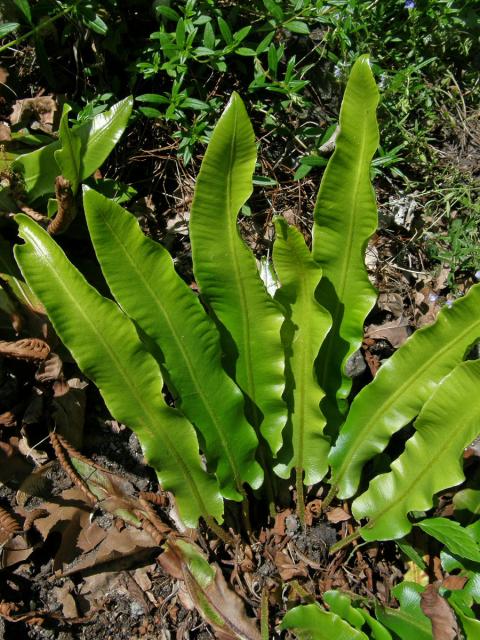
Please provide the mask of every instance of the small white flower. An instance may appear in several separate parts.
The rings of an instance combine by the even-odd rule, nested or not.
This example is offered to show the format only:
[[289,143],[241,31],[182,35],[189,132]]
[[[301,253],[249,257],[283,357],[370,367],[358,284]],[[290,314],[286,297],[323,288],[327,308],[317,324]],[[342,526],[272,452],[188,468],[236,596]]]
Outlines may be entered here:
[[446,307],[449,309],[451,309],[453,305],[453,300],[450,299],[446,301]]
[[477,270],[474,275],[475,279],[478,281],[480,281],[480,270]]
[[438,299],[438,295],[432,293],[428,296],[428,300],[432,303],[436,302]]

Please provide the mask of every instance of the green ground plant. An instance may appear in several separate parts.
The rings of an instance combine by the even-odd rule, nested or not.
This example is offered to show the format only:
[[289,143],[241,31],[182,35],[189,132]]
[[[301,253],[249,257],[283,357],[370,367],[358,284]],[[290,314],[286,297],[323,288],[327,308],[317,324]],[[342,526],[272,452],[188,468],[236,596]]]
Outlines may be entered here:
[[[416,332],[380,369],[373,381],[351,399],[352,381],[346,373],[347,362],[362,344],[364,322],[377,297],[363,264],[366,246],[378,223],[371,179],[371,162],[379,143],[376,112],[379,96],[367,57],[361,57],[353,66],[342,103],[339,136],[321,183],[315,208],[311,251],[299,230],[278,217],[272,260],[280,286],[272,298],[261,280],[254,255],[240,236],[236,218],[251,194],[257,152],[253,129],[241,98],[234,94],[215,128],[198,176],[190,221],[193,269],[200,296],[179,277],[167,249],[143,234],[135,218],[114,201],[92,189],[84,188],[83,207],[95,252],[114,300],[104,297],[88,283],[45,230],[24,213],[16,216],[23,243],[14,252],[28,285],[41,300],[57,332],[85,374],[98,386],[112,415],[135,431],[163,489],[173,492],[180,517],[187,526],[196,527],[200,517],[221,536],[225,507],[240,503],[241,530],[247,535],[257,524],[250,521],[252,503],[263,497],[273,506],[278,499],[278,478],[295,479],[297,515],[304,526],[304,488],[325,481],[331,486],[323,508],[336,496],[353,500],[352,510],[359,527],[331,548],[333,553],[358,536],[366,542],[397,539],[415,558],[419,555],[403,541],[415,525],[444,543],[463,570],[480,559],[477,530],[443,518],[425,518],[438,492],[463,482],[462,452],[477,436],[480,412],[476,397],[480,375],[480,362],[465,359],[480,336],[478,312],[480,285],[440,313],[435,323]],[[379,609],[376,621],[363,608],[324,594],[330,612],[315,604],[289,612],[282,624],[304,638],[342,637],[346,639],[367,637],[390,638],[389,630],[422,628],[429,632],[426,616],[418,625],[418,601],[406,598],[402,613]],[[413,433],[386,472],[378,474],[366,463],[385,451],[391,437],[414,421]],[[450,595],[464,632],[472,640],[478,628],[471,606],[478,598],[478,589]],[[215,576],[192,546],[181,551],[199,590],[208,588]],[[77,164],[79,147],[63,148],[65,167]],[[472,584],[478,574],[474,569],[467,582]],[[172,400],[165,400],[164,381]]]

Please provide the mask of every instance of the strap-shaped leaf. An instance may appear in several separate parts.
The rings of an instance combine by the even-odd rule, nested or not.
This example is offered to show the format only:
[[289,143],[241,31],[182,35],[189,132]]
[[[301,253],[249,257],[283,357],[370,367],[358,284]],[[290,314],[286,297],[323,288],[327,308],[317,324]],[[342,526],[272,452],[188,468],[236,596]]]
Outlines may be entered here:
[[321,481],[328,469],[329,439],[322,434],[326,421],[319,409],[320,402],[325,395],[317,383],[314,365],[319,349],[331,325],[330,315],[315,299],[315,292],[321,277],[321,270],[312,257],[300,232],[287,224],[285,220],[280,218],[275,221],[276,237],[273,252],[275,270],[282,286],[276,293],[276,298],[283,306],[286,312],[286,320],[282,328],[286,357],[286,375],[288,394],[287,401],[292,434],[293,456],[287,464],[275,467],[276,472],[283,477],[289,477],[292,467],[296,468],[296,473],[302,478],[305,470],[305,484],[310,485]]
[[376,618],[384,625],[393,631],[400,640],[433,640],[430,621],[423,612],[420,605],[421,594],[425,588],[419,584],[408,582],[403,582],[392,588],[392,593],[399,601],[401,607],[394,609],[376,604],[375,609]]
[[277,303],[269,296],[259,275],[254,257],[241,238],[237,226],[237,214],[252,192],[252,178],[256,157],[254,133],[243,103],[238,95],[233,94],[214,131],[198,176],[191,214],[190,227],[194,272],[202,294],[224,328],[222,336],[227,365],[241,388],[252,402],[251,419],[258,426],[275,454],[281,446],[281,433],[286,421],[286,408],[281,398],[284,385],[284,354],[280,336],[283,315]]
[[353,627],[342,619],[336,614],[326,611],[316,604],[301,605],[294,608],[287,612],[280,627],[282,630],[289,629],[293,631],[296,637],[302,640],[368,640],[366,634]]
[[61,175],[69,181],[74,195],[76,193],[81,179],[81,162],[82,144],[80,138],[68,127],[68,114],[71,109],[68,105],[65,105],[63,111],[59,128],[59,136],[61,148],[54,152],[54,157],[60,170]]
[[[86,123],[71,131],[72,135],[80,140],[81,153],[80,174],[80,181],[91,175],[103,163],[119,140],[127,125],[133,104],[133,97],[127,97],[113,106],[110,110],[95,116],[90,122]],[[55,179],[60,172],[55,157],[55,152],[59,150],[62,145],[61,141],[56,141],[42,148],[21,156],[13,163],[13,168],[23,173],[26,192],[31,202],[43,195],[54,192]]]
[[135,218],[116,203],[92,190],[84,192],[84,204],[87,222],[100,265],[111,290],[119,304],[161,350],[168,373],[168,383],[173,385],[172,391],[179,396],[179,408],[197,427],[203,436],[207,460],[215,469],[223,495],[234,500],[241,500],[242,483],[247,482],[257,489],[262,481],[262,470],[254,458],[258,441],[254,431],[245,418],[243,394],[222,368],[219,335],[214,323],[206,313],[197,296],[176,273],[171,256],[161,245],[144,236]]
[[376,477],[370,484],[368,490],[353,502],[352,509],[356,519],[369,518],[369,522],[359,531],[365,540],[387,540],[403,537],[413,528],[406,514],[411,511],[423,511],[432,507],[434,493],[459,484],[465,479],[461,462],[463,449],[473,441],[480,431],[480,406],[476,400],[480,384],[480,361],[467,361],[459,365],[444,379],[424,406],[415,424],[416,432],[407,442],[404,452],[392,463],[390,472]]
[[480,336],[480,285],[474,285],[466,296],[456,301],[451,308],[444,308],[439,314],[435,323],[417,331],[407,341],[379,370],[374,380],[357,395],[351,406],[347,420],[341,429],[339,437],[330,455],[332,470],[332,484],[338,487],[341,499],[351,497],[357,489],[362,468],[366,461],[385,449],[391,436],[418,415],[424,403],[431,395],[439,383],[464,357],[469,348]]
[[367,56],[361,56],[353,66],[344,95],[340,115],[340,130],[336,143],[336,147],[323,176],[314,213],[313,240],[313,257],[323,270],[323,277],[317,292],[317,299],[332,315],[332,328],[321,348],[318,363],[319,382],[327,395],[327,418],[338,426],[341,420],[335,407],[337,397],[342,411],[352,383],[344,372],[346,361],[361,345],[365,317],[374,305],[376,293],[367,276],[365,265],[365,251],[368,240],[377,227],[377,214],[374,194],[370,180],[370,164],[379,142],[376,112],[378,93]]
[[136,332],[134,325],[115,303],[101,296],[70,263],[61,249],[43,229],[27,216],[21,214],[16,218],[20,226],[20,235],[27,243],[15,247],[15,256],[28,283],[44,304],[55,330],[68,348],[84,373],[97,385],[112,415],[135,431],[139,438],[147,460],[155,469],[163,488],[175,494],[180,514],[186,525],[196,526],[199,517],[212,515],[220,520],[222,516],[223,506],[214,478],[208,475],[202,468],[195,431],[188,421],[176,410],[167,406],[162,395],[162,379],[157,362],[145,349]]

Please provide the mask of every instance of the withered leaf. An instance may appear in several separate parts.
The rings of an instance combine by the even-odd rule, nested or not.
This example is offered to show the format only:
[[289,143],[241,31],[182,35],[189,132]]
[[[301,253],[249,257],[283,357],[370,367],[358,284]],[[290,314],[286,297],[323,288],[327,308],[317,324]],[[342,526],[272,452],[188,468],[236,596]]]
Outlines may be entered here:
[[290,557],[281,551],[277,551],[275,554],[275,564],[282,580],[286,582],[296,577],[306,577],[308,574],[306,566],[303,562],[295,563],[290,559]]
[[52,132],[57,108],[57,104],[55,100],[52,96],[38,96],[40,97],[29,98],[18,100],[14,103],[12,111],[10,115],[10,121],[12,125],[20,123],[28,123],[33,120],[38,122],[40,126],[39,128],[48,133]]
[[50,352],[50,348],[46,342],[37,338],[30,338],[14,341],[0,341],[0,355],[13,358],[26,360],[35,362],[46,360]]
[[442,587],[452,591],[457,590],[462,590],[469,578],[465,576],[454,575],[450,575],[443,579],[442,583]]
[[63,577],[86,571],[91,573],[94,568],[96,573],[107,571],[120,571],[128,568],[140,560],[147,558],[152,552],[154,545],[150,536],[144,531],[128,526],[119,531],[113,525],[108,531],[100,544],[88,554],[83,554],[77,562],[62,573]]
[[88,386],[86,382],[77,378],[73,378],[67,381],[59,380],[53,383],[54,396],[52,403],[52,415],[57,433],[62,435],[75,447],[80,447],[83,439],[83,431],[85,419],[85,407],[86,403],[85,388]]
[[438,592],[439,584],[429,584],[421,595],[421,608],[425,615],[431,620],[432,626],[432,632],[434,640],[456,640],[459,636],[459,628],[454,614],[449,604]]
[[385,339],[395,348],[397,348],[406,341],[410,334],[409,323],[402,316],[392,321],[379,325],[372,324],[368,326],[365,333],[365,337],[377,340],[380,339]]
[[41,362],[35,375],[36,380],[40,382],[51,382],[60,379],[61,375],[62,375],[63,363],[60,357],[55,353],[51,352],[43,362]]
[[27,543],[23,535],[17,535],[4,544],[1,561],[2,568],[11,566],[27,560],[33,551],[33,547]]
[[351,519],[351,515],[346,512],[345,510],[340,507],[337,507],[327,512],[326,516],[329,522],[336,523],[346,521]]
[[2,143],[7,142],[11,140],[11,135],[10,128],[6,123],[2,122],[0,122],[0,142]]
[[[49,515],[35,520],[35,527],[45,540],[50,533],[55,531],[61,533],[61,542],[54,559],[53,570],[57,571],[61,569],[64,563],[70,563],[83,552],[90,551],[108,534],[94,522],[90,522],[91,508],[85,503],[83,494],[78,488],[72,488],[62,492],[57,502],[48,502],[42,505]],[[82,539],[79,537],[83,533]]]
[[19,451],[19,439],[13,436],[8,442],[0,442],[0,482],[13,489],[17,489],[25,479],[31,473],[33,466],[23,457]]
[[228,586],[218,565],[209,563],[205,556],[198,546],[184,540],[170,540],[164,553],[160,556],[159,561],[163,568],[174,577],[183,580],[190,596],[200,613],[214,629],[219,640],[262,640],[254,620],[247,616],[241,599]]

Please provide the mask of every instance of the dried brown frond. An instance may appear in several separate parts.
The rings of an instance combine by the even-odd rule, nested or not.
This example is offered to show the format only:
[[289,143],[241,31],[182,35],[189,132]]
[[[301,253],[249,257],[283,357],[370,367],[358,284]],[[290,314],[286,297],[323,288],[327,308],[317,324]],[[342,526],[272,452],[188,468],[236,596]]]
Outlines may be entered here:
[[140,492],[140,498],[150,503],[160,507],[165,507],[168,503],[168,499],[166,495],[158,493],[150,492]]
[[37,338],[32,338],[13,341],[0,341],[0,355],[6,357],[19,359],[36,362],[39,361],[45,361],[50,353],[50,346],[44,341]]
[[28,513],[25,519],[23,527],[23,531],[26,532],[30,530],[34,523],[37,519],[45,517],[49,515],[48,509],[41,508],[37,508]]
[[[54,432],[50,432],[50,440],[55,453],[62,467],[70,479],[84,494],[88,500],[93,504],[97,504],[97,498],[90,490],[88,486],[75,470],[65,454],[65,450],[68,454],[71,452],[76,454],[75,450],[66,443],[66,440]],[[88,464],[92,464],[89,461]]]
[[77,212],[75,197],[72,190],[70,181],[62,176],[57,176],[55,183],[55,194],[57,202],[57,213],[54,219],[48,225],[47,230],[50,235],[58,235],[66,231],[75,217]]
[[11,514],[1,507],[0,508],[0,529],[1,529],[11,535],[13,535],[22,529],[21,527],[15,518]]

